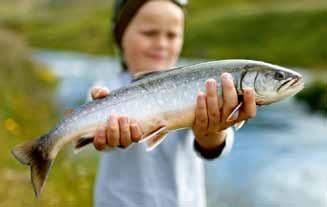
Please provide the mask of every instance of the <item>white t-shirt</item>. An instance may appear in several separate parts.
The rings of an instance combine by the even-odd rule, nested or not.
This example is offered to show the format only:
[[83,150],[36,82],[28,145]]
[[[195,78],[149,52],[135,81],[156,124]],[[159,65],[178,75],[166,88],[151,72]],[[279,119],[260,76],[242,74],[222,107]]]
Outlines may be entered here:
[[[169,133],[168,137],[158,146],[153,150],[149,152],[145,150],[145,145],[141,144],[132,144],[128,149],[116,149],[102,152],[94,193],[94,206],[97,207],[206,207],[206,199],[204,173],[204,160],[194,151],[193,144],[194,139],[191,130],[187,129],[183,129]],[[96,85],[104,86],[112,90],[116,89],[131,82],[131,76],[125,73],[118,78],[106,83],[97,83]],[[228,128],[227,132],[226,145],[220,157],[229,152],[232,146],[234,137],[233,130]]]

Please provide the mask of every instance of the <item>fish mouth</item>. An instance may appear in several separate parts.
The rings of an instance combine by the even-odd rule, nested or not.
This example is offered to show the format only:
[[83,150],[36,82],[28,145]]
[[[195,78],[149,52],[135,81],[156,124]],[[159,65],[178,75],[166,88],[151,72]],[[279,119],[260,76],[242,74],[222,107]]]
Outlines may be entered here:
[[294,77],[290,78],[280,85],[278,89],[276,90],[279,92],[284,90],[293,89],[300,87],[303,88],[304,84],[303,83],[303,79],[300,75],[299,77]]
[[300,75],[300,77],[296,77],[294,82],[288,87],[292,88],[296,88],[294,89],[299,88],[303,89],[304,85],[303,79]]

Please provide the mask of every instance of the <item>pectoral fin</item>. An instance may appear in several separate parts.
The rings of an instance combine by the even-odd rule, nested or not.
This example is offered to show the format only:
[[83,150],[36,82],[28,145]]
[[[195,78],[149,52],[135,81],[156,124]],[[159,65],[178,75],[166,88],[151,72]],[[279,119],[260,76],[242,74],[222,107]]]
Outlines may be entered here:
[[239,115],[240,110],[243,105],[243,102],[240,102],[228,117],[227,120],[227,122],[231,122],[237,119]]
[[[244,103],[242,102],[240,102],[235,108],[229,116],[228,115],[227,122],[231,122],[235,120],[237,120],[238,116],[239,116],[240,110]],[[234,127],[236,131],[242,128],[247,121],[241,121],[236,123],[235,122]]]
[[144,142],[146,142],[147,147],[146,148],[147,151],[150,151],[157,147],[166,137],[168,133],[167,128],[164,126],[159,127],[159,128],[152,132],[144,138],[142,139],[141,143]]
[[235,123],[234,126],[235,130],[237,131],[243,127],[246,122],[247,121],[240,121],[242,122]]

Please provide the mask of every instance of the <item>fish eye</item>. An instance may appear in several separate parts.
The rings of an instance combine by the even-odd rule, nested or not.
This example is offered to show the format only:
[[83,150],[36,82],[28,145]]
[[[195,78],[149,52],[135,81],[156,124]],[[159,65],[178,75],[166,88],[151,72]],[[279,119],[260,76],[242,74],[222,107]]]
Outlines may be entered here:
[[283,72],[279,71],[277,71],[276,73],[275,71],[274,79],[280,81],[285,79],[285,74]]

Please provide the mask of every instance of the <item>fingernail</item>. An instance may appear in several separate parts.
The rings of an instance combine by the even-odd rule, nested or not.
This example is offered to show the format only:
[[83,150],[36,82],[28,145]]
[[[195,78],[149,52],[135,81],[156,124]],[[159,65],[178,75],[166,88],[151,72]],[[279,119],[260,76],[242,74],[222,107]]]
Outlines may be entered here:
[[105,127],[101,126],[103,127],[100,127],[99,132],[100,137],[102,138],[106,136],[105,131]]
[[203,92],[199,92],[198,96],[201,97],[205,95]]
[[252,88],[247,87],[243,89],[243,90],[246,95],[250,95],[252,92],[251,93],[252,89]]
[[114,113],[112,115],[111,113],[108,119],[108,120],[113,119],[117,119],[117,115]]
[[207,85],[210,87],[215,87],[216,81],[214,79],[210,79],[208,80],[207,81]]
[[98,98],[100,95],[100,91],[98,89],[97,92],[95,94],[95,98]]
[[233,76],[229,73],[223,73],[222,76],[223,79],[228,80],[232,80],[233,78]]

